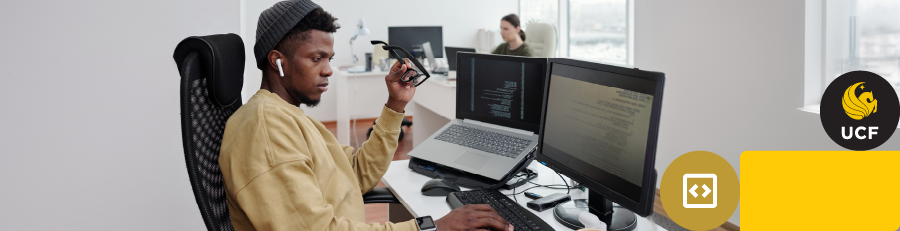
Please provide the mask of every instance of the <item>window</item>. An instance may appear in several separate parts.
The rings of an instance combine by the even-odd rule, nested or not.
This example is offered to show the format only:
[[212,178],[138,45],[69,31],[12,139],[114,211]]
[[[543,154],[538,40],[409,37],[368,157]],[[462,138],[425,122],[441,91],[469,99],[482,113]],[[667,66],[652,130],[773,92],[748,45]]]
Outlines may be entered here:
[[559,7],[558,0],[520,0],[520,5],[519,13],[521,24],[521,29],[525,30],[528,24],[532,22],[542,22],[551,24],[555,26],[559,29]]
[[592,60],[600,60],[623,64],[628,64],[628,33],[627,4],[626,0],[569,0],[569,53],[568,57],[572,58]]
[[631,4],[630,0],[519,0],[519,15],[523,24],[522,28],[527,30],[527,24],[533,22],[544,22],[554,25],[557,29],[559,36],[559,46],[557,50],[557,57],[564,57],[605,62],[617,64],[632,65],[632,35]]
[[[895,90],[900,90],[900,1],[892,0],[828,0],[823,2],[815,1],[807,1],[807,12],[815,14],[818,10],[822,16],[818,22],[813,18],[807,18],[807,35],[806,43],[821,44],[821,52],[813,55],[807,54],[806,58],[813,61],[813,65],[807,65],[807,73],[820,76],[807,76],[805,82],[807,94],[804,101],[807,107],[814,107],[818,105],[822,94],[829,83],[839,76],[850,71],[863,70],[875,73],[883,77],[891,84]],[[807,44],[807,48],[813,49],[817,46]],[[810,35],[810,26],[816,31]],[[816,37],[815,33],[820,31],[820,37]],[[820,27],[819,31],[814,28]]]

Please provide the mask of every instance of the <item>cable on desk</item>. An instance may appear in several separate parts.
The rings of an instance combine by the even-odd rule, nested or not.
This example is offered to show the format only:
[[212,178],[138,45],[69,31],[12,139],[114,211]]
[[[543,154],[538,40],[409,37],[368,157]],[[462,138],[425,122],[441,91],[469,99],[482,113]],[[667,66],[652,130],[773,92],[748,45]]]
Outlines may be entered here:
[[[539,187],[544,187],[552,189],[563,189],[561,188],[555,188],[552,186],[566,186],[567,192],[568,195],[570,193],[570,189],[577,188],[574,186],[570,186],[564,177],[558,172],[554,170],[555,173],[563,180],[565,184],[563,185],[558,184],[550,185],[543,185],[536,183],[533,182],[529,180],[528,183],[530,183],[538,186]],[[518,177],[519,175],[515,176]]]
[[571,193],[570,192],[570,188],[571,189],[568,184],[567,180],[558,172],[557,172],[554,170],[560,177],[564,182],[566,184],[567,190],[567,194]]
[[[516,195],[515,190],[517,187],[513,187],[513,194],[512,194],[515,201],[517,204],[517,197],[514,195]],[[521,178],[518,178],[518,180],[513,184],[515,185],[519,185],[517,184],[523,180],[525,179]]]
[[[528,190],[535,188],[541,187],[545,187],[543,186],[535,186],[527,188],[526,189],[521,192],[520,192],[513,194],[505,194],[509,196],[511,195],[513,196],[524,193],[525,192]],[[563,189],[561,188],[550,188],[553,189]]]
[[[538,186],[547,187],[547,188],[556,189],[565,189],[563,188],[552,188],[554,187],[558,187],[567,186],[563,184],[558,184],[544,185],[536,183],[529,181],[528,183]],[[574,188],[576,187],[572,187],[570,188]]]
[[528,190],[535,188],[543,187],[551,189],[555,189],[560,190],[565,189],[569,189],[571,188],[566,188],[552,187],[555,186],[563,186],[561,185],[539,185],[535,183],[529,182],[538,186],[535,186],[527,188],[521,192],[515,193],[514,191],[514,194],[503,194],[509,196],[513,196],[524,193],[525,192]]
[[[562,189],[564,188],[559,188],[555,186],[564,186],[559,184],[549,185],[543,185],[535,183],[530,180],[526,181],[537,186],[534,186],[526,189],[521,192],[517,193],[515,192],[517,187],[513,187],[513,193],[511,194],[504,194],[508,196],[512,195],[517,203],[517,199],[516,195],[523,193],[530,189],[541,187],[543,187],[551,189]],[[565,178],[562,177],[560,173],[554,170],[554,172],[558,174],[564,182],[565,184],[565,189],[567,190],[567,194],[569,194],[572,188],[565,179]],[[518,177],[522,176],[526,173],[519,173],[514,177]],[[522,178],[518,178],[518,179],[515,184],[517,184],[522,180],[524,180]],[[527,174],[525,175],[529,175],[531,174]]]
[[[566,190],[573,188],[566,185],[560,184],[543,185],[541,184],[535,183],[531,181],[527,181],[527,183],[529,183],[535,185],[535,186],[528,188],[521,192],[517,193],[515,193],[515,187],[513,190],[513,194],[504,194],[507,195],[517,195],[523,193],[528,190],[531,189],[541,187],[557,190],[568,189]],[[561,186],[566,186],[566,188],[562,188]]]

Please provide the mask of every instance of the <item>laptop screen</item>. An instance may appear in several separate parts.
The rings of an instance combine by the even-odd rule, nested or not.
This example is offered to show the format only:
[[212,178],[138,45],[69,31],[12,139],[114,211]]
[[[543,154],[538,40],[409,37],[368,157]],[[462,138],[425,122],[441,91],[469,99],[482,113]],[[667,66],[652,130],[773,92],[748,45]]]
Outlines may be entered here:
[[546,59],[497,55],[466,53],[458,53],[456,119],[470,119],[487,123],[538,133],[540,124],[545,78]]

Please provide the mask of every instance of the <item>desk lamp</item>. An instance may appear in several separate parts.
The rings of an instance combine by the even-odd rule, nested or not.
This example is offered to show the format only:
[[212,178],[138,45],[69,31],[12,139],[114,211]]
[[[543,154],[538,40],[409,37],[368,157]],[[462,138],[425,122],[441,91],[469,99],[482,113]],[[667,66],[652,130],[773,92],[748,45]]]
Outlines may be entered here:
[[365,19],[359,19],[358,24],[354,33],[350,40],[350,44],[353,63],[353,68],[348,69],[348,72],[353,73],[365,72],[365,66],[357,66],[358,60],[357,56],[354,50],[353,44],[356,38],[361,35],[366,35],[370,33],[369,29],[365,25]]

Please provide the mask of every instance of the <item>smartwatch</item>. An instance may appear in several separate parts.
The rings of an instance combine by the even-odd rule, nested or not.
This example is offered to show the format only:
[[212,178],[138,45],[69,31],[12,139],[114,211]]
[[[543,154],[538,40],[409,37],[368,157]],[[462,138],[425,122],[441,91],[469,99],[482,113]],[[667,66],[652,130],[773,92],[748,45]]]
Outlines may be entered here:
[[416,218],[416,221],[420,230],[423,231],[432,231],[436,230],[436,226],[431,216],[423,216],[425,217],[420,217]]

